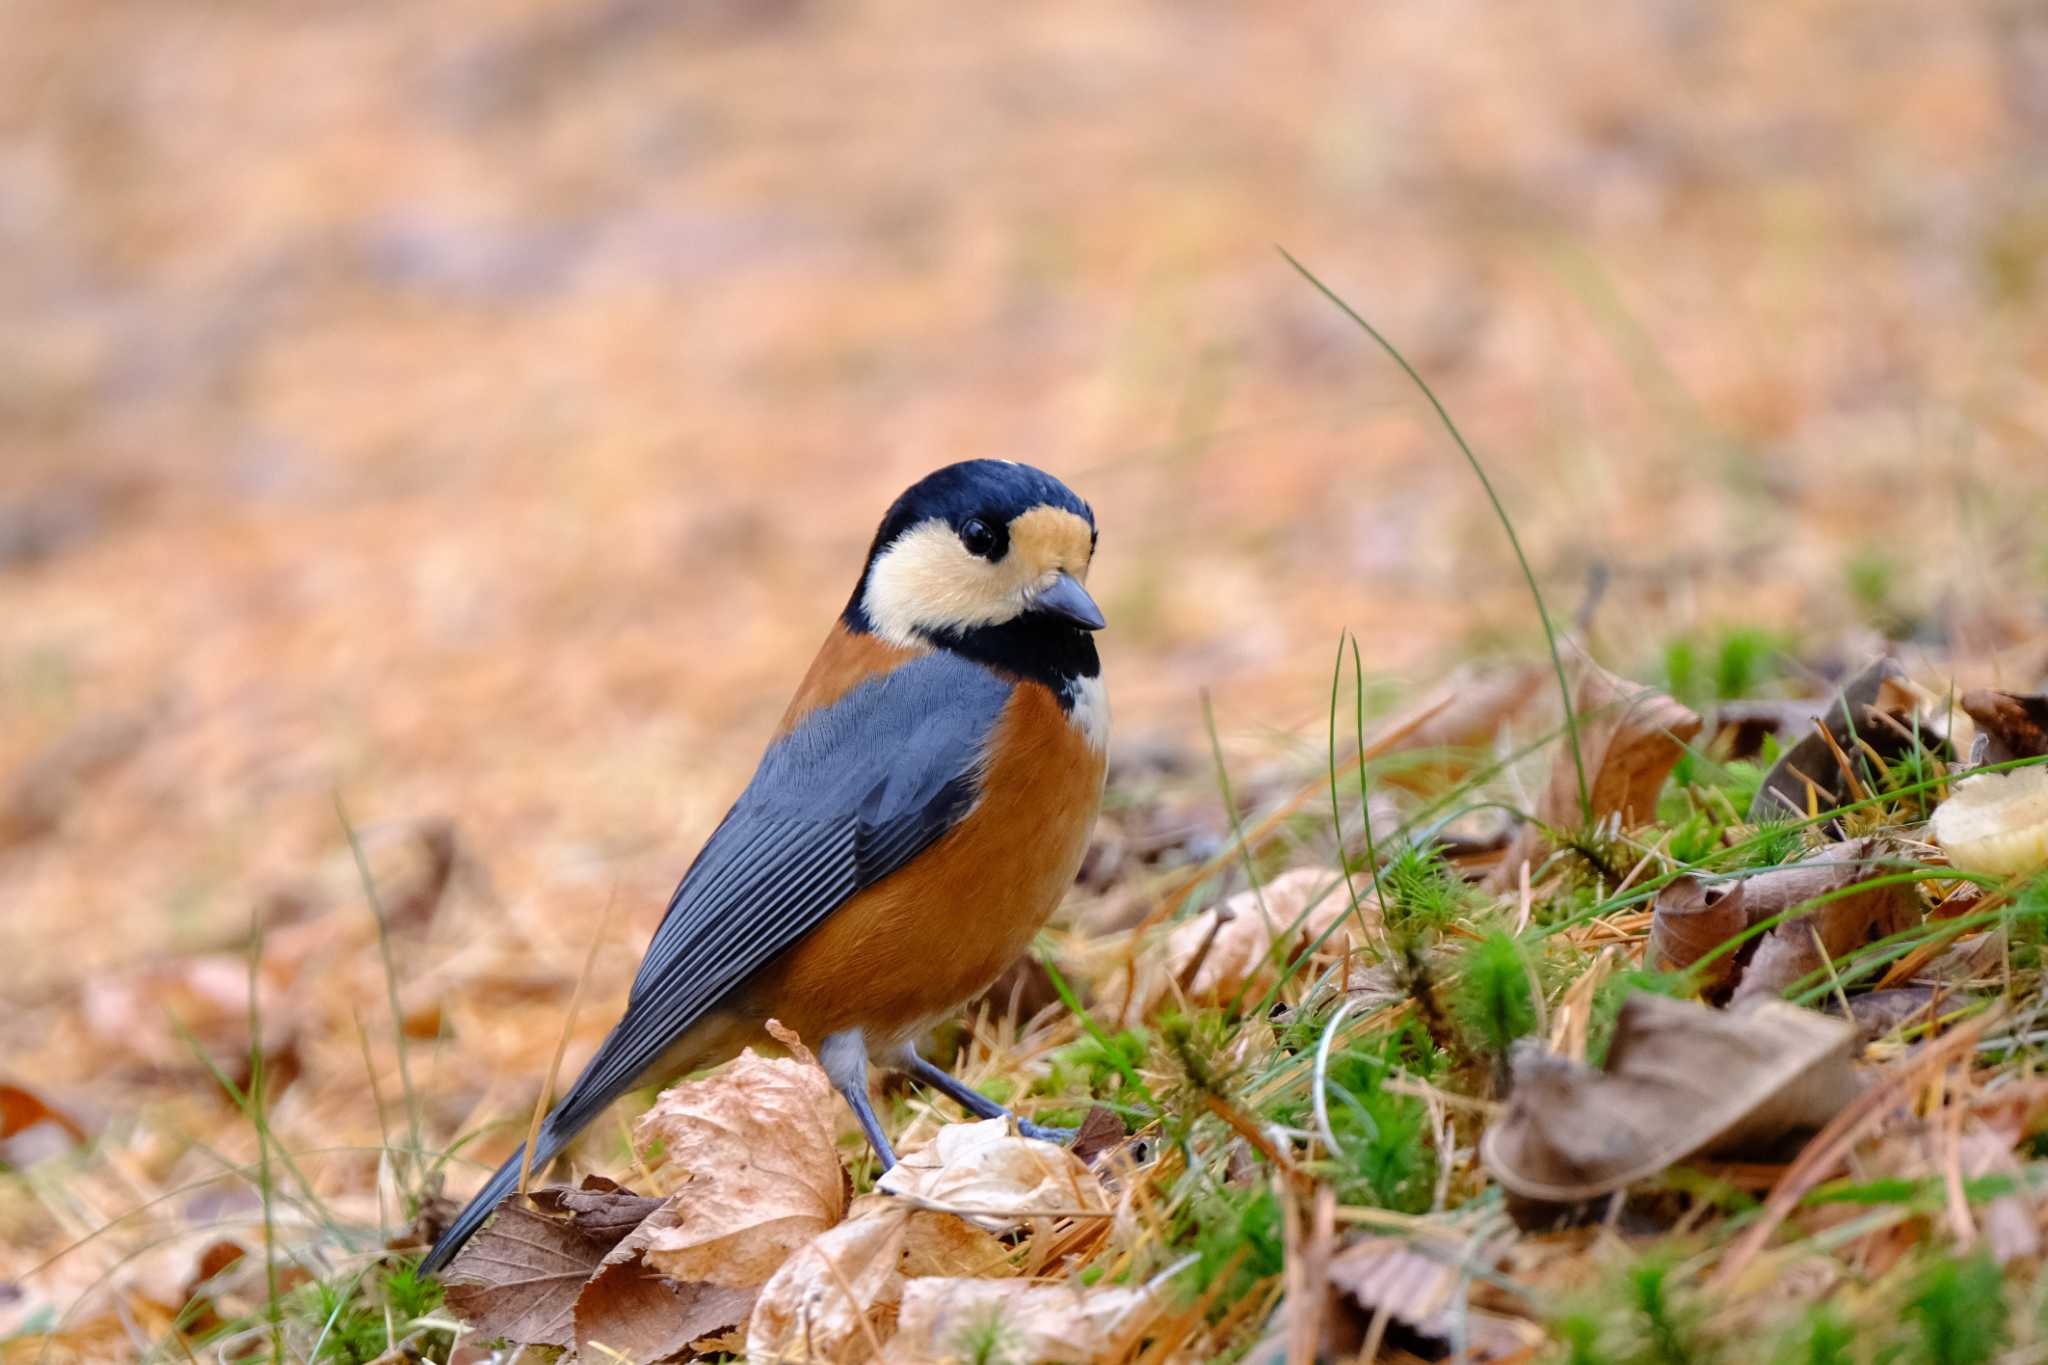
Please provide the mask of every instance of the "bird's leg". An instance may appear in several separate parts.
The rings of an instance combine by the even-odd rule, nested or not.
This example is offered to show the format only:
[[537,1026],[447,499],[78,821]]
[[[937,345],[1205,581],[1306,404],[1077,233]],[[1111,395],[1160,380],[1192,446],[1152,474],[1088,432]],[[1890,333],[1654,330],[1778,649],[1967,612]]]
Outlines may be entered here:
[[1017,1116],[1008,1109],[970,1087],[919,1054],[914,1046],[907,1044],[900,1050],[899,1059],[904,1070],[916,1080],[950,1097],[971,1113],[981,1118],[1013,1118],[1024,1136],[1062,1144],[1069,1142],[1077,1135],[1077,1129],[1048,1127]]
[[896,1164],[896,1157],[871,1104],[867,1076],[868,1055],[864,1036],[860,1029],[847,1029],[827,1036],[819,1046],[817,1055],[821,1066],[854,1113],[884,1172]]

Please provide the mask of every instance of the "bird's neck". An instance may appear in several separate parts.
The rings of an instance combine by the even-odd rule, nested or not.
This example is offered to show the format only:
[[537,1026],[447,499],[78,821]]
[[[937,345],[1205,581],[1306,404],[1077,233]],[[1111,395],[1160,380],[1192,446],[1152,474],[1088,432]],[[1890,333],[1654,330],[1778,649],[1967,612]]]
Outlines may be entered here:
[[[1100,676],[1100,662],[1092,634],[1046,616],[1025,615],[1004,623],[961,631],[935,632],[920,638],[934,646],[1007,674],[1047,686],[1070,713],[1075,703],[1078,684]],[[857,606],[850,608],[843,619],[848,632],[869,635],[874,628]]]

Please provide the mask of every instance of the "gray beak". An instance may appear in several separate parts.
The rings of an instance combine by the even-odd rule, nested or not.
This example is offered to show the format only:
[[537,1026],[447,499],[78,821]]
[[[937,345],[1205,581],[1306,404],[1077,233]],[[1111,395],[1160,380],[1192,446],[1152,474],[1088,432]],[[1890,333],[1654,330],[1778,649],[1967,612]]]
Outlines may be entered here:
[[1031,610],[1058,616],[1084,630],[1093,631],[1103,629],[1106,623],[1098,607],[1077,579],[1063,571],[1050,587],[1040,592],[1032,599]]

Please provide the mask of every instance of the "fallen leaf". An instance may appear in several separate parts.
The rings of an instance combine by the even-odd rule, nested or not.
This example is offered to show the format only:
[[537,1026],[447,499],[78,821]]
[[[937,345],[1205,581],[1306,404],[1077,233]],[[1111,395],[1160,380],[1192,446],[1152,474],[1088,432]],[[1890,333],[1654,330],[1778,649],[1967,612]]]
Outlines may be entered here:
[[[1141,953],[1134,974],[1122,980],[1125,988],[1116,1016],[1126,1020],[1141,1019],[1160,1003],[1179,995],[1194,1005],[1225,1005],[1235,997],[1259,997],[1281,966],[1334,926],[1325,948],[1333,954],[1367,946],[1341,874],[1332,869],[1306,868],[1283,873],[1255,891],[1246,890],[1173,926],[1162,951]],[[1365,933],[1377,932],[1380,919],[1367,885],[1358,884]]]
[[2035,765],[2006,772],[1978,774],[1956,783],[1949,798],[1934,810],[1930,830],[1953,866],[1963,871],[1997,878],[2015,877],[2048,864],[2048,765]]
[[621,1238],[621,1220],[598,1213],[550,1214],[514,1198],[505,1202],[457,1256],[442,1277],[448,1305],[480,1338],[502,1337],[524,1345],[570,1346],[574,1343],[573,1309],[586,1283]]
[[1910,1023],[1924,1021],[1928,1010],[1938,999],[1946,999],[1953,1007],[1968,1003],[1972,998],[1926,986],[1911,986],[1876,990],[1848,998],[1849,1018],[1857,1030],[1857,1039],[1860,1044],[1874,1041]]
[[1723,702],[1712,711],[1709,743],[1723,761],[1751,759],[1763,751],[1765,737],[1793,736],[1793,742],[1810,732],[1813,723],[1821,713],[1823,703],[1816,700],[1755,699]]
[[839,1221],[845,1210],[845,1186],[836,1143],[839,1102],[826,1074],[792,1034],[778,1034],[793,1053],[789,1058],[769,1058],[749,1049],[725,1069],[667,1089],[636,1125],[636,1142],[645,1156],[658,1189],[676,1196],[674,1225],[653,1230],[644,1250],[649,1265],[672,1280],[752,1287],[764,1283],[793,1251]]
[[1467,1301],[1472,1280],[1466,1266],[1491,1263],[1494,1252],[1392,1237],[1367,1237],[1342,1249],[1327,1266],[1327,1280],[1351,1312],[1338,1317],[1325,1337],[1323,1354],[1329,1358],[1357,1357],[1375,1316],[1382,1315],[1411,1332],[1448,1346],[1462,1338],[1465,1359],[1481,1362],[1502,1359],[1538,1346],[1547,1338],[1535,1323],[1472,1309]]
[[1808,858],[1744,880],[1744,908],[1750,924],[1757,924],[1813,901],[1812,907],[1778,924],[1765,935],[1744,968],[1730,1004],[1739,1006],[1778,996],[1865,945],[1907,929],[1921,919],[1920,903],[1910,886],[1882,881],[1898,870],[1896,858],[1884,840],[1868,837],[1831,845]]
[[34,1091],[11,1083],[0,1082],[0,1141],[12,1139],[36,1127],[47,1124],[62,1131],[74,1144],[87,1141],[87,1133],[79,1121],[63,1110],[50,1104]]
[[1459,1247],[1439,1248],[1434,1256],[1427,1244],[1391,1237],[1369,1237],[1343,1248],[1331,1261],[1326,1272],[1331,1283],[1369,1313],[1384,1310],[1399,1322],[1432,1335],[1455,1302],[1466,1277],[1459,1267]]
[[[90,1032],[116,1058],[173,1073],[204,1070],[194,1054],[195,1047],[239,1085],[246,1084],[250,1055],[251,978],[248,957],[239,953],[213,953],[143,966],[125,973],[96,975],[86,982],[80,996],[81,1013]],[[256,974],[255,1007],[261,1024],[267,1089],[277,1094],[294,1074],[299,1001],[293,990],[297,974],[291,965],[266,958]]]
[[2048,755],[2048,694],[2021,695],[1987,689],[1973,689],[1962,693],[1958,705],[1977,724],[1982,752],[1972,752],[1972,765],[2001,763],[2019,759]]
[[1381,781],[1415,791],[1438,790],[1462,781],[1476,766],[1504,726],[1539,695],[1549,672],[1533,662],[1504,665],[1463,665],[1418,701],[1382,724],[1382,732],[1400,736],[1385,752],[1413,752],[1418,760],[1392,765]]
[[1098,1177],[1066,1147],[1017,1135],[1006,1117],[941,1127],[930,1145],[904,1155],[878,1182],[879,1189],[960,1214],[995,1234],[1015,1230],[1026,1218],[1109,1212],[1110,1204]]
[[[1534,820],[1521,826],[1491,877],[1495,887],[1513,884],[1522,862],[1537,863],[1551,846],[1545,830],[1616,824],[1625,829],[1640,827],[1654,817],[1657,796],[1688,743],[1700,732],[1701,718],[1692,710],[1656,689],[1630,682],[1586,661],[1575,690],[1573,709],[1578,721],[1578,762],[1565,738],[1534,810]],[[1580,761],[1591,811],[1581,809]]]
[[1088,1110],[1068,1148],[1078,1159],[1092,1166],[1100,1156],[1120,1146],[1128,1135],[1128,1130],[1122,1119],[1105,1106],[1095,1105]]
[[[1739,880],[1707,881],[1693,874],[1679,877],[1661,889],[1653,906],[1648,949],[1649,964],[1655,971],[1672,972],[1688,969],[1751,924],[1745,904],[1745,883]],[[1718,989],[1734,979],[1739,966],[1734,954],[1725,954],[1715,960],[1699,978],[1703,992]]]
[[818,1234],[788,1257],[761,1288],[747,1330],[747,1356],[754,1361],[855,1363],[875,1355],[885,1334],[881,1320],[902,1295],[905,1281],[900,1270],[911,1206],[899,1201],[873,1199],[845,1221]]
[[[673,1225],[678,1213],[675,1201],[637,1201],[655,1205],[607,1254],[580,1291],[573,1306],[573,1340],[579,1358],[592,1361],[628,1361],[643,1365],[671,1357],[697,1340],[744,1323],[758,1292],[755,1287],[676,1282],[647,1265],[644,1253],[653,1234]],[[610,1227],[632,1217],[635,1210],[621,1202],[595,1214]]]
[[[1131,1358],[1146,1329],[1164,1310],[1159,1293],[1152,1289],[1034,1282],[928,1278],[913,1280],[904,1285],[896,1334],[888,1346],[885,1358],[892,1363],[956,1361],[969,1358],[1006,1362],[1085,1362]],[[981,1343],[993,1343],[992,1350],[979,1349]]]
[[1011,1248],[989,1232],[953,1213],[917,1208],[909,1218],[902,1260],[902,1273],[908,1277],[933,1277],[1008,1278],[1018,1270],[1011,1260]]
[[639,1195],[602,1175],[590,1174],[577,1187],[553,1186],[531,1192],[529,1199],[541,1212],[574,1217],[581,1229],[597,1237],[610,1237],[614,1242],[630,1234],[667,1201],[659,1197]]
[[1836,755],[1839,750],[1866,791],[1876,787],[1862,743],[1867,743],[1887,760],[1910,749],[1914,733],[1933,734],[1925,724],[1917,721],[1918,697],[1895,660],[1880,657],[1842,687],[1821,710],[1808,734],[1783,752],[1765,778],[1749,810],[1751,821],[1797,817],[1829,810],[1846,802],[1851,794],[1849,782]]
[[1799,1129],[1819,1127],[1857,1095],[1860,1086],[1850,1066],[1855,1030],[1846,1022],[1776,1001],[1738,1015],[1640,992],[1624,1002],[1604,1068],[1596,1071],[1526,1043],[1517,1048],[1508,1110],[1481,1138],[1480,1158],[1503,1187],[1527,1201],[1568,1205],[1604,1195],[1694,1156],[1750,1149]]

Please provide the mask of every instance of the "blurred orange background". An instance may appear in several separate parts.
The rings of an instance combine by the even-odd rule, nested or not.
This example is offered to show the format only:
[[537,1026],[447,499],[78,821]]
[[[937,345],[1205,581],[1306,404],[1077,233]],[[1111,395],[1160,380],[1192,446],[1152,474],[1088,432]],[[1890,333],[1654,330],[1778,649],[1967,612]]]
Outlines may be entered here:
[[[2029,1],[1629,5],[1033,4],[460,0],[413,6],[16,0],[0,52],[0,612],[0,916],[6,1069],[33,1086],[129,1110],[162,1085],[80,1021],[88,983],[175,955],[234,948],[275,889],[318,873],[347,886],[337,793],[367,832],[452,821],[472,887],[401,967],[410,991],[450,995],[483,943],[540,964],[532,1036],[499,1036],[454,1011],[432,1073],[466,1088],[445,1119],[527,1102],[602,904],[619,905],[578,1036],[600,1033],[672,880],[732,796],[849,588],[880,510],[911,479],[957,457],[1005,455],[1057,472],[1097,507],[1106,664],[1121,737],[1199,737],[1202,689],[1235,746],[1320,730],[1338,630],[1362,635],[1369,670],[1421,685],[1476,650],[1533,648],[1536,618],[1492,511],[1420,394],[1274,251],[1290,250],[1405,349],[1485,459],[1560,616],[1611,575],[1588,641],[1611,665],[1643,672],[1671,635],[1755,622],[1825,641],[1879,615],[1983,681],[2038,682],[2048,553],[2048,11]],[[339,1003],[315,1025],[366,1098],[350,1012],[383,1008],[374,995]]]

